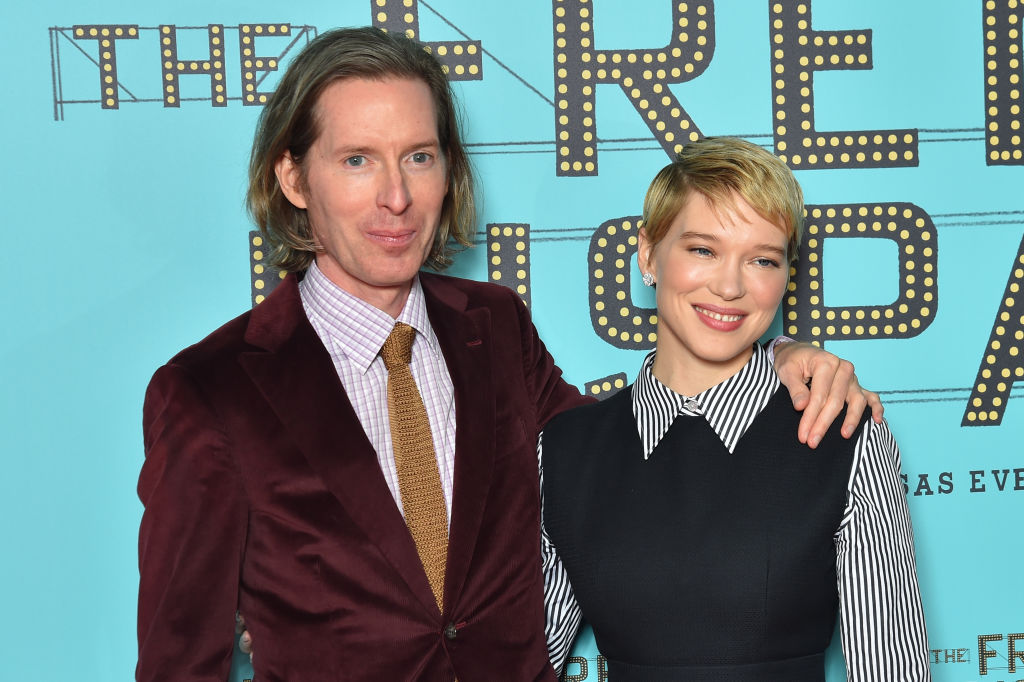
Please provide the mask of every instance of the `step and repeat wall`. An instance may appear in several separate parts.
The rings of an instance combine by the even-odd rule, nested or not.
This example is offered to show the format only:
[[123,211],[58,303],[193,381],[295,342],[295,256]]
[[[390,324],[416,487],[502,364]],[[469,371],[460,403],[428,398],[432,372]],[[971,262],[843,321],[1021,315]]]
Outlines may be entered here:
[[[972,0],[952,3],[815,0],[516,0],[389,0],[130,3],[8,2],[0,12],[0,61],[4,66],[3,232],[7,281],[0,350],[4,476],[0,476],[3,679],[129,680],[134,670],[137,528],[142,511],[134,490],[142,459],[141,404],[148,378],[168,357],[266,296],[278,280],[243,209],[247,156],[256,117],[287,63],[314,36],[333,27],[370,24],[415,35],[444,60],[464,110],[466,139],[480,182],[480,220],[475,247],[458,256],[453,274],[508,285],[520,294],[568,380],[601,398],[629,384],[656,336],[652,294],[640,285],[635,260],[637,222],[646,185],[681,146],[704,135],[740,135],[772,151],[790,164],[806,192],[808,216],[801,256],[773,332],[812,342],[853,361],[863,384],[880,392],[903,455],[903,479],[913,519],[934,676],[940,682],[1024,680],[1024,293],[1023,3],[1019,0]],[[585,631],[565,676],[574,682],[607,680],[605,663]],[[843,680],[842,652],[832,647],[828,680]]]

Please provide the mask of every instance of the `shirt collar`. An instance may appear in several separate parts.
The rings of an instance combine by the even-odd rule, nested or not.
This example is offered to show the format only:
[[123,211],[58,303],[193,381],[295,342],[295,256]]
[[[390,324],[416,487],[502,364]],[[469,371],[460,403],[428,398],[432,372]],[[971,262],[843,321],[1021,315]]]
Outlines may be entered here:
[[649,458],[678,416],[702,417],[707,421],[728,451],[732,454],[738,441],[780,385],[769,356],[760,345],[755,344],[751,358],[740,371],[724,381],[694,396],[685,396],[675,392],[655,378],[652,371],[656,350],[645,358],[632,390],[632,406],[642,444],[645,461]]
[[418,275],[414,277],[408,298],[397,319],[336,285],[323,274],[314,261],[308,268],[306,275],[300,283],[300,294],[307,316],[326,332],[328,339],[361,373],[366,373],[397,321],[411,325],[418,333],[416,337],[425,340],[429,351],[440,357],[440,347],[428,319],[424,294]]

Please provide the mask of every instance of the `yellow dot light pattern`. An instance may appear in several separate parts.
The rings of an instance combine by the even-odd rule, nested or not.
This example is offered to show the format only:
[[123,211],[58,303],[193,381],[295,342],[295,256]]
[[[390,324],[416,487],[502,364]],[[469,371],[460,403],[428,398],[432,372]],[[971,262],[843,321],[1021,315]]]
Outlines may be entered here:
[[592,235],[588,256],[588,281],[590,313],[593,328],[599,337],[614,347],[632,350],[647,350],[654,347],[657,337],[657,317],[655,308],[643,308],[633,304],[631,290],[632,258],[637,250],[637,233],[642,224],[639,215],[604,222]]
[[612,396],[627,385],[628,381],[626,374],[621,372],[585,383],[584,394],[602,400]]
[[[1017,674],[1024,673],[1024,651],[1018,648],[1017,642],[1024,640],[1024,632],[1016,632],[1007,634],[1008,672],[1012,674]],[[1015,490],[1020,490],[1019,483],[1019,469],[1015,469]],[[1019,673],[1017,669],[1019,665],[1021,669]]]
[[73,25],[72,34],[75,40],[95,40],[98,45],[98,54],[97,61],[99,69],[100,87],[100,101],[102,109],[119,109],[119,85],[117,73],[116,41],[126,39],[138,40],[139,36],[139,30],[138,25],[125,25],[102,24],[98,25]]
[[[811,0],[776,0],[770,3],[770,14],[773,126],[775,153],[794,169],[906,167],[918,165],[918,131],[913,129],[871,130],[824,132],[815,127],[813,78],[815,71],[872,69],[871,30],[821,31],[811,29]],[[886,103],[880,100],[875,106],[884,107]]]
[[242,101],[244,106],[260,106],[265,104],[272,93],[268,91],[260,91],[258,87],[265,74],[279,70],[279,55],[255,55],[255,39],[264,36],[291,36],[293,25],[285,23],[276,24],[240,24],[239,29],[239,46],[242,92]]
[[[827,341],[908,338],[918,335],[930,325],[935,316],[938,302],[938,256],[937,233],[930,217],[919,207],[910,203],[896,203],[807,205],[803,238],[788,290],[783,299],[784,335],[821,346]],[[895,241],[899,253],[897,277],[899,282],[898,296],[893,302],[878,305],[825,306],[825,282],[822,265],[825,240],[830,238],[880,238]]]
[[489,281],[507,286],[518,294],[528,308],[531,304],[530,271],[530,224],[486,224],[488,276]]
[[674,158],[685,144],[702,136],[699,128],[667,86],[693,80],[707,69],[715,50],[714,9],[711,0],[691,2],[672,2],[672,19],[668,44],[662,48],[626,50],[594,49],[595,6],[588,0],[554,0],[553,5],[555,93],[556,173],[560,176],[594,176],[598,174],[596,111],[596,85],[617,83],[670,158]]
[[211,104],[215,107],[227,107],[227,98],[225,74],[225,38],[223,24],[211,24],[207,27],[208,45],[208,57],[203,59],[187,60],[179,59],[177,45],[177,28],[172,25],[163,25],[159,26],[164,107],[179,107],[181,99],[179,79],[181,75],[202,76],[209,79]]
[[987,662],[988,658],[982,653],[988,648],[987,643],[1002,641],[1004,637],[1000,634],[984,634],[978,636],[978,654],[979,661],[978,665],[979,671],[979,675],[987,675],[989,671]]
[[988,165],[1024,165],[1024,146],[1021,141],[1024,118],[1024,85],[1021,80],[1024,76],[1022,37],[1024,30],[1024,4],[1017,0],[986,0],[983,4],[984,32],[984,50],[986,130],[986,161]]
[[482,45],[480,41],[427,41],[422,39],[418,20],[418,3],[414,0],[373,0],[372,5],[373,25],[387,32],[400,33],[421,42],[429,52],[433,53],[441,62],[450,81],[460,81],[481,80],[483,76]]
[[263,301],[280,282],[286,276],[287,272],[269,264],[266,260],[266,251],[263,238],[258,231],[249,231],[249,244],[252,306],[254,307]]
[[1016,255],[1012,263],[1006,287],[987,343],[982,353],[980,367],[962,421],[962,426],[997,426],[1001,423],[1012,386],[1015,382],[1024,382],[1024,239],[1022,239]]

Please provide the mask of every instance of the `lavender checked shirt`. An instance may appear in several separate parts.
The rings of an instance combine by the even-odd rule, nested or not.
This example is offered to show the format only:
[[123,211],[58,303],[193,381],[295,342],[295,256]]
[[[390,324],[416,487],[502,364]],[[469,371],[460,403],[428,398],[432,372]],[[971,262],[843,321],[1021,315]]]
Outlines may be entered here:
[[410,367],[427,412],[450,526],[451,515],[456,426],[453,384],[438,342],[428,319],[423,291],[418,276],[414,279],[408,299],[397,319],[338,287],[323,274],[314,262],[299,285],[301,300],[308,319],[330,355],[340,380],[363,428],[377,455],[382,472],[400,512],[402,507],[391,436],[387,400],[387,372],[379,351],[397,321],[404,322],[416,330]]

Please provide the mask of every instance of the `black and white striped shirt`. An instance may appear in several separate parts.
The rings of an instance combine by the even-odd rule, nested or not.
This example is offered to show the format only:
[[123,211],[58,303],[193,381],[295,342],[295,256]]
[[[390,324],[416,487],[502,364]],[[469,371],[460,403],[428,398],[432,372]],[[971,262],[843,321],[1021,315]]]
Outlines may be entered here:
[[[887,425],[868,420],[856,443],[843,518],[835,534],[841,636],[849,680],[856,682],[885,680],[889,682],[931,680],[926,631],[917,579],[912,530],[900,473],[899,449]],[[757,345],[750,360],[737,374],[691,398],[676,393],[652,376],[653,352],[646,357],[633,388],[633,409],[646,460],[678,416],[705,418],[730,453],[780,385],[768,354]],[[583,618],[571,587],[571,583],[543,526],[541,543],[545,600],[545,628],[551,662],[560,674]],[[541,504],[543,509],[543,470],[541,466]],[[539,463],[542,452],[542,437],[538,442]]]

